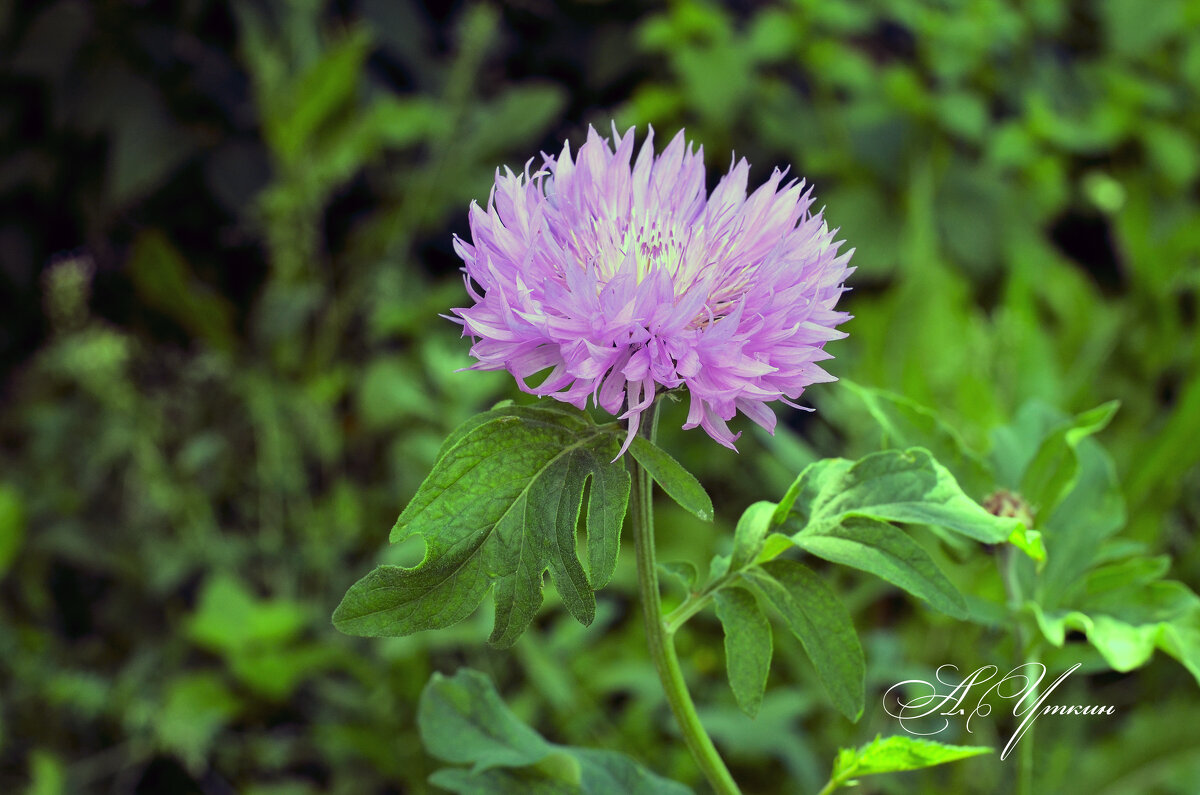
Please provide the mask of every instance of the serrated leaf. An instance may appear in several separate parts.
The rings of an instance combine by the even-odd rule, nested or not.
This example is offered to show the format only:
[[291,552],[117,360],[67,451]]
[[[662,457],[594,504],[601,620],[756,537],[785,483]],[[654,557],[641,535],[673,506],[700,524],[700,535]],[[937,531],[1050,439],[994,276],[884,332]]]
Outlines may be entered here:
[[[612,463],[621,442],[611,429],[595,426],[583,413],[549,409],[506,407],[472,428],[443,455],[398,520],[391,537],[394,543],[419,534],[426,542],[425,558],[417,567],[380,566],[352,587],[333,616],[336,627],[350,634],[395,636],[452,625],[475,610],[489,590],[495,587],[496,615],[490,643],[510,646],[533,619],[542,601],[543,575],[548,569],[568,611],[585,626],[595,615],[594,589],[606,583],[615,569],[620,530],[628,500],[630,479],[625,466]],[[576,531],[586,485],[590,482],[587,517],[588,574],[576,556]]]
[[747,569],[741,575],[755,593],[778,610],[803,646],[834,705],[852,721],[857,721],[863,709],[865,666],[863,653],[849,613],[825,582],[802,564],[787,559],[777,559]]
[[738,705],[751,719],[757,715],[765,691],[772,653],[772,636],[770,624],[752,593],[744,589],[735,587],[719,589],[714,595],[715,611],[724,631],[724,643],[728,679]]
[[617,752],[571,747],[550,743],[510,712],[485,675],[463,668],[450,678],[435,673],[423,691],[418,706],[418,728],[425,748],[438,759],[471,768],[446,768],[430,776],[431,783],[454,792],[484,795],[525,795],[529,793],[571,793],[586,795],[686,795],[691,791],[678,783],[657,776],[632,759]]
[[703,487],[696,478],[667,453],[643,437],[637,436],[630,447],[630,452],[637,461],[676,503],[702,520],[711,521],[714,515],[712,502]]
[[829,532],[851,516],[909,524],[934,525],[985,543],[999,543],[1007,540],[1020,523],[1013,519],[993,516],[966,495],[949,472],[921,447],[902,451],[890,450],[869,455],[857,461],[835,458],[818,461],[806,468],[795,485],[796,497],[788,519],[801,527],[797,534]]
[[839,786],[849,786],[853,779],[860,776],[921,769],[992,752],[991,748],[948,745],[901,735],[885,738],[880,737],[856,750],[842,749],[836,759],[831,778],[831,785],[824,791],[831,792]]
[[961,594],[937,567],[926,551],[904,532],[887,523],[863,517],[849,517],[840,524],[822,531],[801,533],[794,537],[793,542],[807,552],[830,561],[874,574],[928,603],[934,609],[956,618],[966,618],[967,606]]

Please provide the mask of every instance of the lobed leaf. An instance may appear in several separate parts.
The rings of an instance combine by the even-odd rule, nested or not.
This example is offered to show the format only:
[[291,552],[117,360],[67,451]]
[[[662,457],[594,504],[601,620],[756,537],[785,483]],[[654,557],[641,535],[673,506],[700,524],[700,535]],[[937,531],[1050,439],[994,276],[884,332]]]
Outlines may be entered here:
[[[548,569],[568,611],[585,626],[595,614],[594,589],[605,585],[615,569],[621,526],[628,501],[630,481],[626,467],[613,461],[621,440],[611,429],[595,426],[585,414],[554,408],[504,406],[468,426],[445,451],[397,522],[391,536],[393,543],[420,534],[427,545],[424,560],[416,567],[380,566],[353,586],[334,613],[334,625],[348,634],[397,636],[448,626],[470,615],[493,587],[497,613],[490,643],[510,646],[531,622],[542,602],[543,576]],[[586,485],[588,489],[587,530],[588,572],[576,555],[576,533]]]

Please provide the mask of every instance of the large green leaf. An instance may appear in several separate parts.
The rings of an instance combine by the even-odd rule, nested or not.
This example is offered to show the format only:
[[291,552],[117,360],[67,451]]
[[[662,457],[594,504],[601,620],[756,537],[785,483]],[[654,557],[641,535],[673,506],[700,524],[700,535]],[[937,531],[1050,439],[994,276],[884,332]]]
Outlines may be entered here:
[[772,653],[772,637],[770,624],[752,593],[743,588],[723,588],[714,594],[716,614],[724,629],[727,673],[730,684],[739,707],[750,717],[755,717],[761,704],[768,677]]
[[[334,614],[334,624],[345,633],[363,635],[401,635],[448,626],[473,613],[489,590],[495,587],[496,617],[490,641],[497,646],[510,646],[531,622],[542,602],[543,574],[549,570],[566,607],[581,623],[590,624],[595,612],[594,588],[605,585],[615,567],[621,526],[628,501],[629,475],[623,463],[612,463],[621,441],[611,428],[595,426],[585,414],[557,409],[503,407],[473,426],[443,453],[392,531],[393,543],[420,534],[427,544],[424,560],[416,567],[380,566],[352,587]],[[585,487],[590,481],[587,520],[589,570],[586,574],[576,554],[576,533]]]
[[745,569],[740,575],[759,596],[778,610],[801,643],[835,706],[850,719],[856,721],[861,714],[864,701],[865,664],[862,650],[849,613],[826,583],[813,572],[801,564],[792,560],[778,559]]
[[423,690],[418,707],[418,726],[423,744],[432,755],[451,764],[472,766],[468,768],[447,768],[432,774],[430,782],[456,793],[487,795],[525,795],[529,793],[573,793],[585,795],[686,795],[690,791],[681,784],[657,776],[627,756],[616,752],[562,746],[550,742],[518,719],[502,701],[487,677],[471,669],[462,669],[450,678],[436,673]]
[[1001,543],[1022,526],[1017,520],[993,516],[966,495],[949,472],[921,447],[902,450],[890,450],[869,455],[857,461],[835,458],[818,461],[804,471],[788,494],[795,497],[791,505],[789,523],[797,528],[797,535],[828,533],[852,516],[907,524],[934,525],[985,543]]

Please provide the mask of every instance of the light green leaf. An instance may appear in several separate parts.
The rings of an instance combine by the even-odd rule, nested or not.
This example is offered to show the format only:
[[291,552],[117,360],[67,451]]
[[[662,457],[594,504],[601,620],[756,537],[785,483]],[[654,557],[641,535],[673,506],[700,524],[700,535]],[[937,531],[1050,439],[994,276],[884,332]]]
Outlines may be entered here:
[[770,528],[776,505],[770,502],[760,501],[749,506],[743,513],[736,526],[733,549],[730,558],[730,569],[737,570],[753,563],[763,548],[765,536]]
[[846,609],[825,582],[802,564],[787,559],[777,559],[747,569],[741,575],[755,593],[778,610],[803,646],[834,705],[852,721],[857,721],[863,709],[865,667],[863,653],[851,619]]
[[1021,478],[1020,493],[1033,507],[1035,513],[1049,513],[1074,486],[1079,476],[1079,468],[1077,448],[1082,440],[1102,430],[1108,425],[1119,406],[1118,401],[1110,401],[1062,423],[1042,441]]
[[49,751],[38,748],[29,755],[30,781],[24,795],[64,795],[69,792],[67,784],[68,780],[66,764],[57,756]]
[[938,568],[925,550],[904,532],[885,522],[861,517],[849,517],[842,523],[823,531],[799,533],[794,539],[795,545],[819,557],[874,574],[923,600],[936,610],[957,618],[966,618],[967,610],[963,597]]
[[994,484],[986,463],[975,453],[967,447],[961,436],[952,428],[944,424],[938,415],[931,410],[907,398],[884,390],[869,388],[844,379],[840,382],[847,388],[847,393],[858,399],[884,432],[884,446],[899,449],[921,447],[929,450],[936,460],[948,468],[966,493],[980,500],[988,493]]
[[797,492],[790,519],[801,528],[794,538],[806,533],[827,533],[851,516],[910,524],[934,525],[985,543],[1005,542],[1019,524],[1015,519],[994,516],[964,494],[951,474],[923,448],[911,448],[903,451],[891,450],[869,455],[856,462],[838,458],[820,460],[804,470],[794,487]]
[[168,686],[162,706],[156,717],[155,726],[159,744],[165,749],[177,754],[194,770],[203,765],[215,737],[239,712],[241,702],[225,685],[220,676],[212,673],[198,673],[174,678]]
[[258,599],[239,581],[231,576],[218,574],[206,581],[200,594],[196,610],[187,623],[187,634],[198,645],[217,652],[236,653],[253,646],[278,645],[291,639],[303,628],[307,620],[306,612],[300,604],[280,599]]
[[739,707],[752,718],[757,715],[765,691],[772,653],[772,637],[770,624],[752,593],[742,588],[723,588],[714,594],[716,614],[722,625],[725,637],[724,643],[728,678]]
[[930,741],[899,735],[885,738],[880,737],[856,750],[842,748],[835,762],[829,785],[824,791],[831,792],[842,786],[853,786],[855,777],[891,772],[905,771],[925,768],[984,754],[991,753],[991,748],[948,745]]
[[1107,614],[1090,615],[1077,610],[1044,612],[1037,604],[1031,604],[1030,608],[1044,636],[1052,644],[1060,648],[1064,644],[1066,632],[1072,629],[1083,632],[1087,637],[1089,644],[1097,650],[1112,669],[1122,673],[1144,666],[1158,648],[1178,659],[1200,683],[1200,610],[1193,609],[1167,620],[1134,624]]
[[430,782],[452,792],[485,795],[525,795],[529,793],[573,793],[585,795],[687,795],[690,790],[675,782],[661,778],[628,757],[616,752],[554,745],[516,718],[502,701],[487,677],[471,669],[461,669],[451,678],[436,673],[421,693],[417,721],[423,744],[432,756],[452,764],[472,766],[468,768],[446,768],[430,777]]
[[1028,529],[1022,523],[1009,536],[1008,542],[1022,551],[1031,559],[1039,564],[1038,568],[1039,572],[1047,559],[1042,535],[1039,531]]
[[630,452],[638,462],[675,502],[702,520],[711,521],[714,515],[713,505],[705,490],[692,474],[685,469],[670,455],[643,437],[637,436],[630,447]]
[[[543,575],[549,569],[565,606],[578,621],[589,625],[595,613],[594,589],[606,583],[615,567],[621,526],[628,501],[630,475],[622,464],[612,463],[621,442],[611,429],[595,426],[585,414],[554,409],[509,406],[492,413],[488,420],[469,429],[439,460],[397,522],[391,537],[394,543],[419,534],[426,542],[425,558],[417,567],[380,566],[352,587],[334,614],[334,625],[348,634],[394,636],[449,626],[473,612],[490,589],[495,588],[496,616],[490,643],[509,647],[531,622],[542,602]],[[576,554],[576,533],[585,487],[590,482],[587,521],[589,573],[585,572]]]

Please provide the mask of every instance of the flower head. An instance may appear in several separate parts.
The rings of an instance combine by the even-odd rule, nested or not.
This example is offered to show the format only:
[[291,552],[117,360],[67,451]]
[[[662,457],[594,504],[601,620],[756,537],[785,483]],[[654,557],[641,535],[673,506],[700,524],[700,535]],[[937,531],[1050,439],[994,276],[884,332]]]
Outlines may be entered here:
[[[707,197],[702,147],[696,152],[681,131],[660,155],[654,156],[652,128],[634,160],[634,130],[620,137],[614,126],[611,144],[592,129],[573,160],[568,142],[557,158],[543,154],[543,168],[533,174],[498,170],[486,211],[473,202],[469,214],[471,243],[455,237],[454,248],[465,264],[466,286],[475,305],[453,310],[465,336],[473,337],[474,370],[509,370],[522,390],[586,408],[588,400],[629,422],[626,449],[658,391],[686,386],[691,404],[684,428],[701,427],[720,443],[733,449],[736,438],[726,424],[739,411],[773,433],[776,417],[767,404],[778,399],[792,406],[809,384],[835,380],[816,363],[830,357],[824,343],[846,336],[835,328],[850,317],[834,308],[843,291],[852,249],[842,255],[820,212],[812,214],[812,188],[776,169],[768,181],[747,197],[748,162],[738,160]],[[548,371],[536,385],[528,379]]]

